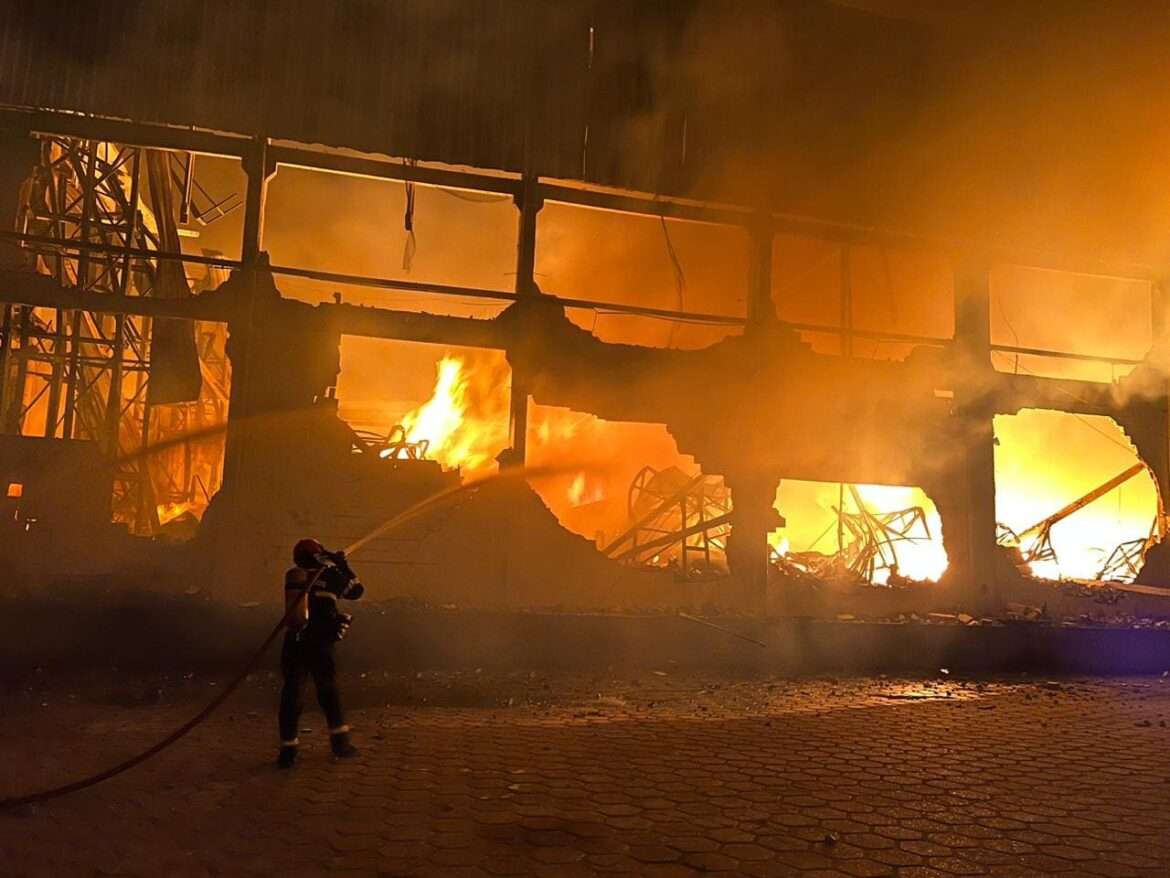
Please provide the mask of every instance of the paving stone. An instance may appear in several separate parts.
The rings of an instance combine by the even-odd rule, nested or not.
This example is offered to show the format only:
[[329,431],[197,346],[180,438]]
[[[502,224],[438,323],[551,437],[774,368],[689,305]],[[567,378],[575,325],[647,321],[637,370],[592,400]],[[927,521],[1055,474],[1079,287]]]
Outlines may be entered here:
[[[362,756],[354,763],[333,762],[320,733],[304,733],[302,760],[292,772],[271,771],[271,689],[254,690],[254,705],[230,707],[155,760],[124,776],[18,817],[0,816],[0,872],[7,876],[76,875],[213,878],[238,875],[519,876],[635,875],[656,878],[723,872],[761,878],[926,878],[1060,876],[1163,878],[1170,873],[1170,778],[1157,719],[1170,714],[1170,685],[1092,680],[1053,689],[1026,682],[937,682],[938,698],[896,701],[880,696],[903,685],[890,680],[689,682],[681,672],[670,675],[676,693],[631,689],[596,717],[598,680],[577,700],[570,685],[549,677],[548,704],[507,709],[413,705],[350,711]],[[152,744],[192,714],[190,703],[129,708],[93,702],[40,705],[0,691],[0,752],[6,754],[0,796],[64,781],[124,753]]]

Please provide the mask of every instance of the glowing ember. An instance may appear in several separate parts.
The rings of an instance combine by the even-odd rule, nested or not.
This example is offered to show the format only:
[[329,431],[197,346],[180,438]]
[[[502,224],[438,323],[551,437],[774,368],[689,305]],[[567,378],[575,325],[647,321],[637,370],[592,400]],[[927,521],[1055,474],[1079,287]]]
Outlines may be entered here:
[[188,512],[193,512],[196,508],[195,502],[179,502],[177,503],[165,503],[157,506],[157,512],[160,525],[164,525],[177,519]]

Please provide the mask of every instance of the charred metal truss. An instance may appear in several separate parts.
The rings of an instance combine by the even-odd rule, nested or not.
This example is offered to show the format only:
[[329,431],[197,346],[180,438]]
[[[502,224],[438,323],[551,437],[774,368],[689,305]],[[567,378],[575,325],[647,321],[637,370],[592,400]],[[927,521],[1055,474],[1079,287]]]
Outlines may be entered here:
[[628,500],[629,528],[603,548],[603,553],[617,561],[654,566],[676,565],[684,576],[704,576],[726,567],[726,542],[733,518],[730,493],[720,478],[701,474],[691,477],[674,468],[661,471],[645,467],[637,473],[630,486]]
[[[1155,349],[1166,347],[1161,291],[1145,269],[921,238],[722,205],[598,190],[527,175],[458,170],[304,147],[286,142],[43,112],[1,111],[2,124],[27,132],[160,150],[237,156],[248,174],[241,261],[184,254],[114,226],[109,232],[68,235],[53,227],[28,227],[2,236],[63,263],[88,266],[80,275],[37,276],[7,269],[0,274],[0,299],[7,301],[3,353],[10,373],[15,340],[55,334],[25,322],[28,306],[113,315],[110,320],[173,318],[229,322],[244,333],[262,330],[259,313],[277,319],[272,278],[298,276],[378,288],[489,299],[512,304],[499,318],[479,320],[334,304],[302,308],[334,333],[505,349],[513,369],[513,459],[522,461],[528,396],[617,420],[656,420],[667,424],[683,452],[694,454],[708,472],[722,473],[736,500],[726,555],[760,593],[767,568],[766,533],[776,526],[771,506],[779,477],[861,483],[881,480],[859,462],[858,443],[873,442],[937,500],[955,573],[973,584],[993,580],[996,541],[992,417],[1030,406],[1113,416],[1129,434],[1165,496],[1170,479],[1166,390],[1118,397],[1108,386],[995,372],[991,364],[992,351],[1085,359],[1082,355],[991,344],[988,276],[992,264],[1010,263],[1151,281],[1154,297]],[[264,207],[268,182],[281,164],[509,195],[520,209],[516,288],[506,291],[365,277],[268,264],[263,254]],[[752,240],[749,298],[745,316],[701,314],[558,297],[537,287],[533,275],[537,214],[545,200],[743,227]],[[859,332],[848,326],[808,327],[778,322],[771,298],[772,236],[781,230],[837,242],[944,251],[955,265],[956,313],[953,339]],[[744,334],[700,351],[653,350],[603,343],[565,319],[569,307],[672,320],[698,320],[744,327]],[[169,263],[232,269],[239,277],[214,292],[184,299],[147,296],[125,278],[140,266]],[[735,380],[772,418],[764,426],[752,412],[716,400],[703,416],[681,416],[674,387],[701,384],[713,371]],[[839,334],[847,355],[854,337],[909,342],[917,347],[905,362],[885,363],[816,355],[799,339],[801,328]],[[784,381],[787,368],[816,370],[843,390],[826,416],[833,447],[812,450],[800,417],[826,404]],[[252,366],[233,355],[242,389],[232,388],[232,419],[248,417]],[[925,467],[937,441],[946,441],[958,452],[945,470]],[[884,424],[859,426],[835,413],[882,408]],[[1149,378],[1153,370],[1145,362],[1101,357],[1096,360],[1138,366],[1126,383]],[[103,266],[107,286],[99,292],[89,280]],[[905,404],[910,397],[930,402],[912,411]]]
[[[38,138],[40,158],[21,193],[16,232],[32,269],[85,300],[160,298],[181,300],[189,293],[178,262],[163,271],[155,254],[178,246],[171,188],[181,191],[180,213],[206,224],[234,209],[232,200],[215,204],[193,178],[194,157],[71,137],[47,135]],[[140,310],[72,307],[62,300],[48,307],[29,302],[3,304],[2,370],[0,385],[0,417],[4,433],[29,433],[29,415],[35,408],[45,412],[37,431],[47,438],[94,440],[109,460],[129,457],[160,432],[183,432],[223,420],[226,415],[226,362],[214,330],[203,329],[197,339],[207,395],[187,405],[170,405],[151,423],[156,397],[150,385],[154,318]],[[131,459],[115,468],[112,516],[141,534],[159,528],[159,505],[177,506],[192,499],[197,490],[206,496],[217,487],[194,469],[190,444],[177,455],[178,467],[149,467],[145,461]]]
[[899,572],[898,543],[920,540],[930,540],[931,536],[923,508],[917,507],[876,513],[868,508],[855,485],[848,485],[850,495],[857,510],[853,513],[837,510],[842,524],[852,537],[845,560],[846,566],[853,574],[866,581],[873,582],[877,570],[884,570],[895,576]]
[[[887,584],[900,585],[914,581],[900,573],[899,544],[930,541],[932,537],[924,508],[918,506],[881,512],[872,511],[861,496],[856,486],[839,484],[839,504],[835,506],[838,549],[834,554],[828,554],[811,549],[805,551],[783,552],[774,548],[771,553],[771,561],[785,576],[801,579],[873,584],[879,571],[886,574]],[[844,500],[846,487],[856,512],[845,511]],[[822,536],[826,535],[834,525],[830,525]]]

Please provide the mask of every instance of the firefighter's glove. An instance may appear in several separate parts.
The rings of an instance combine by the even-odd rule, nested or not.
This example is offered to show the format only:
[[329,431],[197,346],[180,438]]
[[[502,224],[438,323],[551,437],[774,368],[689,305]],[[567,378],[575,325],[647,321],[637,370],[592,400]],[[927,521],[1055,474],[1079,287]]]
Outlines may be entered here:
[[357,577],[350,567],[344,550],[340,550],[335,552],[326,553],[326,558],[345,576],[347,580],[356,581]]
[[335,630],[334,635],[336,640],[339,641],[345,637],[352,623],[352,615],[345,613],[338,613],[335,622]]
[[364,593],[364,585],[355,579],[350,583],[342,594],[342,598],[349,600],[357,600],[361,598]]

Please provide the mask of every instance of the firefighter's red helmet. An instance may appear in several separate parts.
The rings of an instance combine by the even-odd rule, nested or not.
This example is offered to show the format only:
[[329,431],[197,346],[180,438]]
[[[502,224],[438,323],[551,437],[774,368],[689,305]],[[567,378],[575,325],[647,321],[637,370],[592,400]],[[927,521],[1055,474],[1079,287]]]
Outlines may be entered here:
[[293,562],[298,567],[308,569],[319,567],[320,563],[317,559],[325,550],[322,544],[315,539],[306,538],[298,541],[293,548]]

